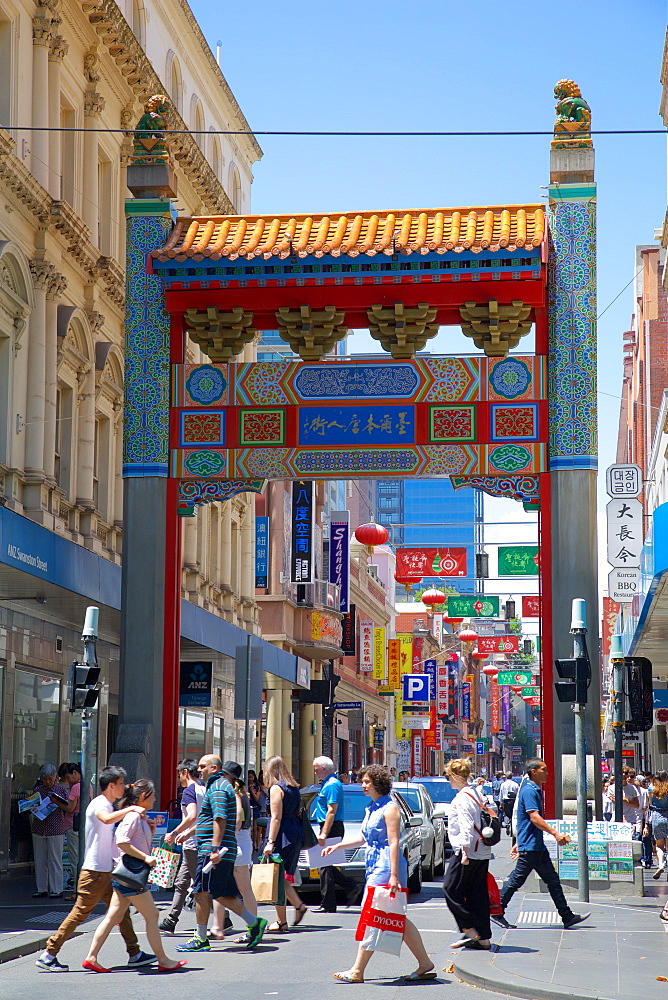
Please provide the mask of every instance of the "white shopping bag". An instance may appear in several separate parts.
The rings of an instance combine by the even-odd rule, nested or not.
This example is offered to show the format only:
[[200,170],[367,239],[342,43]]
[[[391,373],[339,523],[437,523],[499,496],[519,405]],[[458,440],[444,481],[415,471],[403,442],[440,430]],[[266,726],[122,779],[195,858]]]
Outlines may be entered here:
[[[326,857],[322,857],[322,846],[318,844],[308,850],[309,867],[314,869],[334,865],[342,865],[346,863],[345,850],[340,850],[334,851]],[[338,844],[342,841],[342,837],[326,838],[325,846],[330,846]]]
[[356,934],[356,940],[362,942],[362,946],[365,950],[382,952],[399,956],[405,930],[408,890],[404,888],[393,894],[387,886],[369,886],[366,890],[366,895],[362,908]]

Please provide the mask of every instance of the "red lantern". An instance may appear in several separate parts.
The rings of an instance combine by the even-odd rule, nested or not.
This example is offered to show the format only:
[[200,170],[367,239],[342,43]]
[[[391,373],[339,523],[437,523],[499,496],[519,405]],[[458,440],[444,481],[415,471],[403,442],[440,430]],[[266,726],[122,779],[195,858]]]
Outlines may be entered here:
[[486,675],[491,677],[495,677],[498,673],[498,666],[492,662],[487,664],[482,668],[482,672]]
[[374,547],[384,544],[388,539],[389,535],[387,529],[373,521],[359,526],[355,530],[354,535],[355,539],[367,547],[368,554],[372,556]]
[[423,593],[420,599],[425,606],[433,606],[443,604],[446,599],[446,594],[438,589],[432,587]]
[[470,623],[466,623],[462,629],[458,634],[458,638],[463,642],[468,643],[477,641],[478,637],[478,633],[471,627]]
[[510,687],[513,692],[517,694],[519,694],[522,690],[522,685],[511,685]]
[[417,579],[413,577],[398,576],[395,572],[394,577],[396,582],[405,586],[406,590],[406,600],[408,601],[410,589],[413,585],[421,583],[421,578]]
[[482,652],[477,648],[472,651],[471,656],[475,659],[482,660],[486,659],[489,654]]
[[457,625],[462,623],[464,619],[462,618],[444,617],[444,621],[451,625]]

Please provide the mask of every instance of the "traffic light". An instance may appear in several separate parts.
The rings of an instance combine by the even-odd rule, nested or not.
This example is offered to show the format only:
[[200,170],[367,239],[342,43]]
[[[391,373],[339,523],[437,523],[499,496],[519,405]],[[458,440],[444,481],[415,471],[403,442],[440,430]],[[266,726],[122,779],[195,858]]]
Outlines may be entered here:
[[96,687],[100,674],[100,667],[74,662],[69,666],[68,687],[68,706],[70,713],[78,710],[92,708],[96,705],[99,693]]
[[555,665],[558,675],[565,680],[555,681],[555,690],[559,701],[563,703],[580,704],[587,704],[587,692],[590,670],[588,658],[583,657],[564,659],[555,659]]

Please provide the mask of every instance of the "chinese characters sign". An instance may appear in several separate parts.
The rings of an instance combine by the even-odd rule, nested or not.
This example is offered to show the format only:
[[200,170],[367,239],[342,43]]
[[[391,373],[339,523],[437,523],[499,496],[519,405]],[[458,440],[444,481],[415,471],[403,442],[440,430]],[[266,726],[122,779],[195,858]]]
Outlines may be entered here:
[[386,656],[385,635],[385,627],[374,626],[373,672],[373,678],[379,680],[384,680],[386,673],[385,660]]
[[606,505],[607,521],[607,550],[608,562],[614,567],[639,567],[641,550],[643,542],[643,508],[641,502],[636,499],[613,499]]
[[536,618],[540,617],[540,595],[522,595],[522,617],[532,618]]
[[295,584],[313,583],[313,535],[314,513],[314,496],[313,481],[297,481],[292,483],[292,533],[291,556],[291,582]]
[[401,645],[399,639],[390,639],[388,642],[388,684],[395,689],[399,689],[401,684]]
[[343,615],[342,626],[342,648],[344,655],[354,655],[356,651],[356,607],[353,603],[349,605],[350,610]]
[[255,531],[256,558],[255,565],[255,588],[268,588],[268,551],[269,529],[269,516],[256,516]]
[[509,576],[532,576],[538,574],[538,546],[498,546],[498,577]]
[[499,617],[499,604],[500,600],[498,596],[459,597],[449,596],[447,600],[447,613],[449,618],[494,617]]
[[642,470],[637,464],[617,464],[609,467],[606,471],[606,486],[608,495],[613,498],[636,498],[642,491]]
[[360,622],[360,638],[359,667],[361,672],[365,672],[372,673],[374,660],[374,622],[366,620]]
[[515,635],[479,636],[477,643],[478,650],[482,653],[490,654],[503,652],[508,653],[517,653],[519,650],[519,637]]
[[299,412],[298,445],[315,445],[347,446],[354,442],[357,446],[365,444],[388,444],[414,443],[415,435],[414,426],[415,420],[414,407],[385,405],[377,406],[332,407],[326,404],[318,407],[300,407]]
[[467,570],[466,547],[444,547],[442,548],[397,548],[396,553],[396,576],[402,578],[412,578],[419,581],[424,577],[436,576],[449,577],[466,577]]

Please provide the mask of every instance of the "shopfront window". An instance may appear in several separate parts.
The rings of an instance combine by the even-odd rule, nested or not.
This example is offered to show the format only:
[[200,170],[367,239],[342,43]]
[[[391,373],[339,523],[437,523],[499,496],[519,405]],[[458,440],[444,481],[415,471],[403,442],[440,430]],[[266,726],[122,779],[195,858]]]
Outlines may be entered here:
[[199,712],[192,709],[179,709],[179,744],[181,756],[185,758],[193,758],[197,761],[205,752],[206,716],[204,712]]
[[214,717],[213,740],[213,754],[223,759],[224,733],[224,720],[219,717]]
[[16,668],[15,675],[13,757],[10,826],[10,864],[26,863],[32,860],[32,846],[28,813],[18,814],[18,801],[31,793],[37,780],[40,766],[47,762],[59,766],[60,681],[56,678]]

